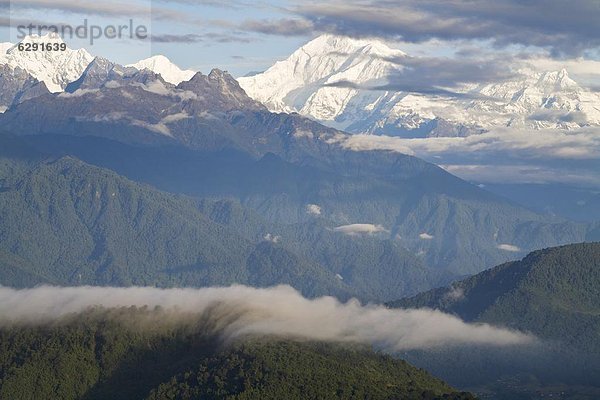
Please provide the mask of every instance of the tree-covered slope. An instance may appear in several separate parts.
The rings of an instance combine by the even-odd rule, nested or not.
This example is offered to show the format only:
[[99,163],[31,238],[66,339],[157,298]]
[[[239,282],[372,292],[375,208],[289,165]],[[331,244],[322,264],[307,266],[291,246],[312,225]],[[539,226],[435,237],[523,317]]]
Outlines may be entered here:
[[187,317],[181,319],[163,310],[124,308],[110,310],[98,309],[70,316],[43,326],[17,325],[0,327],[0,398],[13,400],[50,398],[73,399],[262,399],[474,399],[471,395],[457,392],[441,381],[405,362],[372,352],[366,348],[347,345],[288,341],[280,338],[242,339],[226,345],[207,333],[201,319]]
[[252,241],[203,215],[194,199],[162,192],[128,180],[110,171],[91,166],[70,157],[64,157],[57,160],[31,163],[3,158],[0,163],[0,252],[2,285],[29,286],[35,283],[116,285],[202,286],[247,283],[264,286],[282,283],[291,284],[308,295],[329,294],[344,296],[348,291],[333,272],[324,269],[317,263],[301,257],[270,241]]
[[[351,295],[366,300],[391,300],[403,295],[411,295],[449,281],[449,275],[425,266],[423,260],[415,256],[398,241],[370,235],[349,236],[335,231],[335,225],[326,218],[315,217],[303,222],[270,221],[258,212],[221,193],[209,199],[200,199],[159,191],[147,185],[134,182],[109,170],[92,166],[74,158],[37,148],[22,139],[0,138],[0,219],[4,240],[0,244],[0,284],[22,287],[44,282],[62,284],[192,286],[224,285],[235,283],[265,286],[281,283],[290,284],[309,296],[327,294],[346,298]],[[202,176],[220,175],[208,167],[200,166],[196,175],[201,182],[211,185]],[[119,155],[116,159],[137,158],[135,153]],[[148,162],[147,170],[152,173],[152,163]]]
[[152,400],[177,398],[230,399],[366,399],[467,399],[472,397],[465,393],[453,393],[448,386],[428,375],[425,371],[415,369],[405,362],[361,349],[355,349],[329,344],[289,342],[267,342],[263,340],[242,345],[232,350],[220,353],[205,360],[195,370],[176,376],[170,381],[162,384],[148,396]]
[[391,307],[431,307],[455,314],[468,321],[490,322],[532,332],[543,338],[559,340],[564,343],[571,344],[587,351],[600,352],[600,243],[581,243],[537,251],[530,254],[520,261],[507,263],[481,273],[462,281],[455,283],[450,287],[437,289],[406,299],[390,303]]

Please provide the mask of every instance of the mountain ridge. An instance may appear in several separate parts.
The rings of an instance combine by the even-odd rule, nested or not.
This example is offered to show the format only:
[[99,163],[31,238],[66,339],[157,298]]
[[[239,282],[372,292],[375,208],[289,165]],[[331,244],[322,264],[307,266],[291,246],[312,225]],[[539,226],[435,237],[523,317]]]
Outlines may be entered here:
[[[2,128],[7,134],[97,136],[135,146],[181,146],[205,154],[234,150],[241,156],[263,161],[259,170],[263,177],[289,173],[288,180],[278,178],[269,186],[258,177],[249,176],[246,170],[231,171],[237,163],[223,169],[229,174],[222,182],[240,181],[219,195],[234,196],[246,206],[258,210],[268,221],[285,220],[294,223],[308,220],[307,204],[317,204],[327,210],[334,228],[354,224],[383,225],[391,240],[400,240],[402,245],[425,259],[426,264],[461,274],[475,272],[483,266],[491,266],[516,254],[545,246],[585,240],[591,227],[533,213],[457,178],[437,167],[415,157],[382,151],[365,152],[348,150],[339,145],[339,139],[349,135],[295,114],[272,114],[260,103],[248,97],[235,79],[223,71],[214,70],[208,75],[197,73],[191,80],[174,87],[156,77],[144,83],[132,81],[110,81],[96,89],[41,96],[15,106],[0,116]],[[203,196],[211,196],[218,172],[203,178],[214,183],[205,187]],[[245,182],[258,182],[257,188],[249,188]],[[57,109],[70,110],[69,114],[57,113]],[[479,232],[476,239],[471,238],[473,230]],[[313,174],[313,179],[305,180],[305,174]],[[190,182],[188,187],[198,188],[198,184]],[[207,157],[220,165],[222,161]]]
[[219,309],[217,304],[214,313],[175,315],[160,308],[126,307],[111,309],[95,308],[60,320],[47,326],[21,325],[0,327],[0,370],[3,374],[0,397],[17,400],[35,398],[58,398],[68,400],[114,399],[118,400],[141,399],[155,400],[200,398],[214,400],[226,398],[255,400],[270,399],[300,400],[306,398],[346,399],[359,397],[380,400],[399,398],[410,400],[474,400],[472,394],[460,392],[438,379],[404,361],[375,352],[366,346],[297,340],[274,336],[258,338],[242,337],[228,343],[212,334],[211,328],[222,324],[218,319]]
[[[25,98],[31,98],[42,94],[38,92],[30,92],[25,97],[19,90],[23,86],[27,86],[28,79],[34,79],[44,84],[51,93],[72,92],[78,87],[77,83],[85,79],[86,72],[94,63],[109,64],[116,73],[110,76],[117,78],[119,73],[125,73],[130,76],[136,75],[141,76],[150,73],[163,76],[164,81],[176,85],[191,78],[196,72],[189,70],[182,70],[163,55],[156,55],[125,66],[118,65],[102,57],[95,57],[84,49],[74,50],[68,47],[60,36],[52,33],[42,35],[29,35],[23,38],[19,43],[28,44],[38,44],[47,43],[66,46],[65,51],[18,51],[18,45],[8,42],[0,43],[0,79],[9,80],[19,77],[18,83],[11,85],[10,90],[5,90],[0,101],[0,112],[21,101]],[[20,77],[24,70],[30,77]],[[10,96],[10,92],[16,92]]]
[[390,307],[429,307],[452,313],[469,322],[486,322],[532,332],[546,339],[563,341],[584,350],[600,351],[599,339],[600,335],[600,291],[597,286],[600,281],[600,242],[590,242],[548,248],[530,253],[521,260],[506,263],[455,283],[445,288],[434,289],[411,298],[389,303]]
[[[310,41],[283,61],[279,61],[263,73],[239,78],[240,83],[250,96],[265,103],[270,110],[276,112],[297,112],[327,125],[353,133],[366,133],[410,137],[439,136],[466,136],[483,132],[493,127],[504,126],[540,129],[548,128],[571,129],[587,125],[600,126],[600,96],[580,86],[569,77],[566,70],[538,72],[528,67],[514,71],[514,77],[497,83],[463,85],[456,97],[398,90],[393,89],[394,82],[412,84],[401,80],[406,67],[403,62],[414,58],[377,40],[360,40],[326,34]],[[385,87],[393,80],[389,89],[372,90],[368,87]]]

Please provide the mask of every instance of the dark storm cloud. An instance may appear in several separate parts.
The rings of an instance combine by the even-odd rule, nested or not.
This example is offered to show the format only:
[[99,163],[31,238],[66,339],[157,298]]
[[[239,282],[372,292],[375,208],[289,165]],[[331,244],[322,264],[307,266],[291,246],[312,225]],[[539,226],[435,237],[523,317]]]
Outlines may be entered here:
[[214,43],[230,43],[234,42],[241,43],[246,43],[250,42],[250,39],[246,37],[219,33],[206,33],[202,34],[183,34],[179,35],[171,34],[156,34],[151,36],[150,38],[152,42],[161,43],[180,43],[184,44],[205,43],[209,44]]
[[161,43],[196,43],[201,42],[204,40],[201,35],[193,34],[174,35],[172,34],[159,34],[153,35],[150,38],[152,42]]
[[147,6],[134,4],[96,1],[90,1],[74,2],[70,0],[13,0],[9,1],[2,1],[2,5],[9,4],[13,13],[24,9],[61,11],[66,13],[81,14],[88,16],[121,17],[132,17],[136,16],[149,17],[150,15],[154,18],[163,20],[184,21],[190,21],[189,15],[178,11],[166,8],[153,7],[149,2]]
[[[328,32],[353,36],[377,36],[417,43],[432,39],[451,40],[491,40],[498,46],[513,44],[530,45],[551,49],[555,54],[578,54],[584,50],[600,46],[600,2],[596,0],[447,0],[403,0],[397,1],[353,0],[335,1],[323,2],[299,2],[290,11],[306,21],[294,20],[296,34],[313,34],[317,32]],[[285,33],[286,20],[274,21],[253,21],[244,25],[248,30],[271,34]]]
[[390,76],[391,81],[419,82],[435,86],[453,87],[460,84],[477,83],[484,84],[504,81],[518,77],[518,74],[513,71],[514,64],[508,58],[496,57],[489,59],[432,57],[414,57],[406,55],[398,57],[384,58],[384,60],[397,65],[403,69]]
[[26,8],[105,16],[145,15],[151,12],[154,18],[159,19],[191,23],[190,16],[178,10],[168,8],[169,4],[177,3],[194,4],[240,10],[259,7],[273,9],[287,15],[280,19],[264,19],[250,20],[237,24],[236,28],[249,32],[286,36],[301,35],[313,35],[320,32],[329,32],[354,36],[377,36],[417,43],[432,39],[451,40],[491,40],[495,44],[501,46],[512,44],[533,45],[550,49],[556,55],[568,55],[579,54],[588,49],[600,47],[600,1],[594,0],[390,0],[331,0],[326,3],[314,1],[292,1],[290,7],[286,9],[264,2],[256,4],[243,1],[220,2],[215,0],[163,0],[157,3],[163,6],[142,7],[138,5],[103,1],[74,2],[70,0],[0,0],[1,7]]
[[467,93],[460,93],[439,87],[428,85],[420,85],[417,83],[394,81],[384,84],[378,85],[358,84],[347,81],[336,81],[338,82],[329,83],[322,85],[325,87],[330,87],[347,88],[363,90],[383,91],[404,92],[416,93],[448,97],[460,98],[479,99],[484,98],[484,96]]
[[218,43],[249,43],[253,40],[248,37],[241,34],[235,32],[230,34],[231,33],[222,33],[210,32],[202,35],[205,39]]
[[232,9],[243,7],[248,5],[248,3],[240,1],[233,0],[229,0],[226,2],[219,0],[157,0],[157,3],[176,3],[192,5],[208,6],[212,7]]
[[306,34],[312,32],[314,28],[312,23],[308,21],[299,19],[281,19],[277,20],[248,20],[239,25],[239,29],[247,31],[272,35],[285,36],[297,36]]
[[485,60],[475,59],[467,59],[424,57],[414,57],[406,55],[395,57],[377,57],[383,60],[397,65],[398,69],[386,77],[387,83],[372,85],[373,84],[359,85],[351,82],[341,81],[330,83],[325,86],[342,87],[348,87],[358,89],[390,91],[399,91],[451,97],[473,99],[494,99],[477,94],[466,93],[454,90],[465,84],[486,84],[500,82],[518,77],[507,60],[500,57]]

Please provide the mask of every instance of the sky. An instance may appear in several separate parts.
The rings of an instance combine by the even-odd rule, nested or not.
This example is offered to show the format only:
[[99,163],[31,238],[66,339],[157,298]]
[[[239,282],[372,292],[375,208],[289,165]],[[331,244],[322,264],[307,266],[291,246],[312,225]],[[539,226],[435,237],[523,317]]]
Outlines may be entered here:
[[92,46],[88,39],[65,38],[71,47],[86,47],[92,54],[105,56],[124,65],[155,54],[163,54],[182,67],[207,72],[215,66],[238,76],[266,69],[275,61],[286,57],[305,42],[325,32],[361,37],[379,37],[414,55],[464,57],[474,53],[484,53],[504,57],[541,57],[544,63],[566,63],[591,85],[600,85],[596,72],[600,61],[600,2],[596,0],[500,0],[336,0],[325,2],[306,0],[226,0],[137,0],[127,3],[105,0],[0,0],[0,6],[8,11],[0,21],[0,40],[15,42],[19,40],[17,26],[32,23],[36,26],[45,24],[79,26],[85,22],[104,28],[133,22],[147,28],[150,38],[142,40],[98,38]]
[[127,4],[109,1],[25,0],[15,0],[8,2],[0,2],[3,7],[8,8],[9,21],[3,20],[0,29],[0,41],[19,42],[18,25],[27,26],[32,22],[35,27],[46,24],[60,26],[67,24],[73,27],[82,26],[87,19],[88,26],[95,25],[104,28],[123,24],[128,25],[130,20],[134,20],[134,26],[146,26],[152,40],[138,40],[127,37],[119,39],[98,38],[91,45],[89,38],[65,37],[65,41],[73,48],[86,48],[91,54],[103,56],[122,64],[129,64],[156,54],[163,54],[181,67],[207,72],[216,67],[228,71],[237,76],[266,69],[275,60],[284,58],[293,50],[312,38],[313,34],[307,31],[297,35],[276,35],[254,32],[254,28],[243,28],[244,24],[265,19],[279,20],[289,14],[285,9],[291,5],[284,1],[254,2],[228,1],[198,1],[192,0],[170,1],[134,1]]

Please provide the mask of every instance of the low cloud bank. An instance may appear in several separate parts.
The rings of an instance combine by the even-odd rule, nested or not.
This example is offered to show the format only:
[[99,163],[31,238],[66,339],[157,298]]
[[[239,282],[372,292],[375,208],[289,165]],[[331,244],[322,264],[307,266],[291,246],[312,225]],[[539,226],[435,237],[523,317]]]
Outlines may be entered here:
[[527,129],[497,128],[491,131],[480,134],[463,137],[446,137],[414,138],[408,139],[399,137],[366,135],[340,136],[332,140],[341,144],[344,148],[355,151],[385,150],[414,155],[454,153],[481,153],[518,152],[517,156],[524,159],[597,159],[600,155],[600,139],[596,128],[582,128],[577,130],[567,131],[556,129]]
[[372,344],[390,351],[421,349],[445,346],[474,344],[500,346],[530,344],[536,339],[525,334],[484,324],[468,324],[453,316],[437,311],[425,309],[404,310],[400,309],[388,309],[382,306],[363,305],[354,300],[343,304],[331,297],[307,299],[288,286],[259,289],[242,286],[222,288],[182,289],[164,289],[141,287],[120,288],[100,287],[43,287],[19,290],[0,286],[0,325],[16,323],[47,323],[69,314],[83,311],[96,305],[110,308],[134,306],[160,307],[170,311],[197,314],[206,324],[210,324],[226,340],[246,335],[278,335],[326,341],[358,342]]
[[350,136],[338,135],[333,137],[328,141],[351,151],[385,151],[402,153],[420,157],[441,166],[464,179],[488,183],[554,183],[581,184],[587,186],[600,186],[600,180],[597,173],[600,163],[600,138],[597,127],[586,127],[569,130],[551,129],[503,128],[499,127],[487,132],[466,137],[447,137],[405,138],[392,136],[359,134]]

